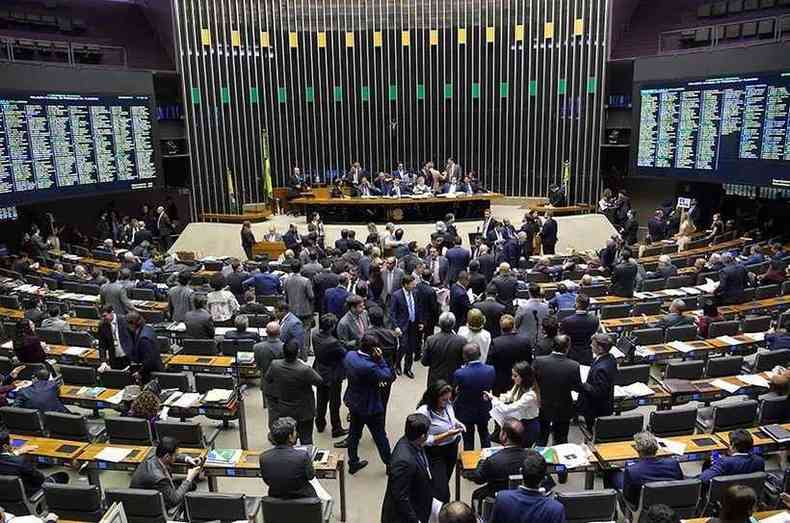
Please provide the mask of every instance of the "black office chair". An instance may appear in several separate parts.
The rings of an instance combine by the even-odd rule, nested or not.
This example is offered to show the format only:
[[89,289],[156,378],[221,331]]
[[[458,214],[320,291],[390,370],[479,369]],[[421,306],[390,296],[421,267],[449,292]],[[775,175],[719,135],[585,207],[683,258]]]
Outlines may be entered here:
[[156,336],[156,342],[157,348],[160,354],[168,354],[172,353],[172,349],[169,337],[165,336]]
[[331,512],[332,504],[328,502],[325,506],[319,498],[303,498],[286,500],[267,496],[261,499],[261,506],[264,522],[298,521],[300,523],[323,523],[328,522],[331,516]]
[[90,425],[86,416],[78,414],[71,414],[55,412],[44,412],[44,426],[50,438],[88,442],[93,442],[101,438],[105,432],[104,424],[98,425]]
[[108,440],[111,444],[153,446],[153,438],[148,420],[138,418],[117,416],[105,418],[105,424],[107,432]]
[[683,435],[690,435],[694,433],[697,419],[697,408],[685,408],[660,411],[651,411],[647,428],[657,437],[667,437]]
[[662,303],[659,301],[652,301],[650,302],[642,302],[634,304],[632,311],[632,315],[635,316],[647,315],[648,316],[657,315],[661,313],[661,307]]
[[96,368],[91,367],[68,365],[60,365],[59,368],[63,382],[65,385],[95,386],[97,382],[97,373]]
[[42,341],[48,344],[53,345],[64,345],[62,331],[51,329],[37,329],[36,334],[40,339]]
[[700,430],[713,433],[729,431],[740,428],[746,428],[754,426],[756,420],[759,403],[757,400],[750,399],[723,405],[717,405],[713,406],[712,415],[712,419],[698,417],[697,421],[697,425]]
[[184,339],[182,343],[182,349],[181,354],[187,355],[208,356],[213,356],[217,355],[217,347],[216,342],[212,339]]
[[21,309],[21,304],[19,298],[15,296],[5,295],[0,295],[0,306],[7,308],[14,309]]
[[7,406],[0,408],[0,418],[8,431],[15,434],[37,436],[44,436],[44,430],[40,414],[38,410]]
[[211,448],[219,432],[217,428],[212,434],[207,437],[204,434],[201,424],[196,422],[180,422],[162,421],[160,420],[156,422],[155,428],[158,439],[168,436],[173,437],[177,442],[179,447],[190,448]]
[[12,476],[0,475],[0,505],[6,511],[16,516],[25,515],[41,515],[43,510],[44,493],[40,490],[31,496],[28,496],[23,485],[22,481],[19,476]]
[[664,343],[665,335],[664,330],[660,328],[646,328],[644,329],[636,329],[631,332],[631,334],[635,339],[635,343],[640,346],[645,345],[652,345]]
[[253,348],[255,344],[254,340],[248,339],[239,339],[231,340],[225,339],[220,342],[220,351],[222,355],[235,357],[238,352],[252,352]]
[[[786,295],[790,295],[790,280],[783,282],[781,289],[781,293],[783,296]],[[790,22],[790,18],[785,19],[789,22]],[[787,31],[790,32],[790,29]]]
[[87,306],[75,305],[71,308],[75,314],[77,318],[88,319],[93,319],[97,320],[100,319],[99,313],[96,307],[92,306]]
[[48,512],[57,514],[61,520],[73,520],[83,522],[100,522],[103,513],[101,493],[98,486],[74,484],[64,485],[53,483],[44,483],[43,487],[44,495]]
[[697,339],[697,330],[696,326],[692,324],[693,325],[682,325],[670,327],[666,329],[666,342],[677,341],[693,341]]
[[624,304],[622,305],[613,305],[605,306],[601,307],[600,314],[600,318],[603,320],[608,319],[621,318],[628,317],[631,312],[631,304]]
[[748,316],[743,320],[742,329],[743,333],[752,333],[765,332],[771,328],[772,318],[771,316]]
[[133,489],[106,489],[105,493],[108,505],[118,502],[123,505],[128,523],[165,523],[170,520],[161,492],[155,490]]
[[790,349],[780,349],[776,350],[762,352],[758,352],[753,367],[753,372],[759,372],[769,371],[778,366],[788,367],[787,366],[790,362]]
[[189,492],[186,496],[186,510],[189,523],[206,523],[210,521],[255,521],[261,508],[261,498],[255,497],[247,497],[243,494],[226,494],[199,492]]
[[149,325],[155,325],[163,323],[167,320],[164,312],[163,311],[142,309],[139,311],[141,315]]
[[783,423],[790,419],[790,401],[788,395],[780,396],[773,396],[769,394],[765,397],[761,398],[760,402],[757,425],[761,426],[778,423]]
[[52,374],[53,370],[47,364],[41,363],[26,363],[22,369],[17,376],[17,380],[33,380],[38,371],[46,369]]
[[41,281],[42,279],[42,284],[47,286],[46,287],[50,290],[57,290],[58,286],[57,280],[53,279],[54,278],[44,277],[42,276]]
[[188,374],[183,372],[153,372],[150,377],[157,379],[161,389],[176,389],[182,392],[187,392],[191,391]]
[[617,492],[612,489],[601,489],[603,490],[575,492],[557,492],[556,499],[565,507],[565,517],[567,523],[585,523],[593,521],[616,521],[617,497]]
[[707,360],[705,372],[705,377],[710,378],[714,378],[726,376],[732,376],[741,374],[741,369],[743,365],[743,357],[739,356],[728,356],[724,357],[711,358]]
[[79,288],[81,293],[86,295],[97,296],[100,294],[100,286],[93,284],[80,284]]
[[650,374],[650,365],[629,365],[625,366],[619,366],[617,374],[615,376],[614,385],[625,386],[638,382],[647,384],[649,382]]
[[650,292],[662,290],[666,289],[666,280],[662,278],[654,279],[644,280],[642,284],[642,292]]
[[715,338],[721,336],[734,336],[738,334],[739,328],[739,322],[735,320],[728,321],[724,321],[712,322],[709,326],[709,338]]
[[762,286],[756,288],[755,293],[755,299],[759,300],[777,297],[781,294],[781,288],[779,284],[771,284]]
[[602,443],[627,440],[631,438],[637,433],[643,431],[644,417],[642,414],[623,414],[611,416],[603,416],[596,419],[593,428],[592,443]]
[[132,288],[126,290],[129,298],[134,300],[151,301],[155,301],[156,299],[155,293],[152,289],[142,288]]
[[94,338],[87,332],[79,331],[63,331],[63,344],[68,346],[79,347],[86,347],[88,348],[93,347]]
[[0,375],[6,376],[13,370],[14,366],[13,361],[9,358],[4,356],[0,356]]
[[195,373],[195,389],[197,393],[204,394],[213,389],[221,389],[234,390],[235,384],[232,376],[220,374],[202,373]]
[[[81,285],[77,282],[71,281],[63,281],[61,284],[62,289],[67,292],[80,294],[81,293],[79,285]],[[64,267],[65,270],[65,264]]]
[[732,486],[737,485],[742,485],[750,487],[755,491],[757,500],[762,499],[762,494],[767,475],[765,472],[755,472],[755,473],[724,476],[717,476],[711,479],[710,485],[702,514],[705,515],[713,515],[718,513],[720,502],[726,490]]
[[130,372],[126,370],[108,369],[99,374],[99,381],[100,385],[106,388],[117,389],[122,389],[129,385],[135,384],[133,378]]
[[689,380],[702,379],[705,367],[705,361],[693,360],[691,361],[673,362],[669,362],[666,367],[664,377],[666,379],[682,379]]
[[592,285],[587,287],[581,288],[580,291],[586,295],[591,298],[604,296],[608,294],[608,287],[605,285]]
[[667,279],[666,289],[677,289],[682,287],[686,287],[694,285],[694,277],[690,275],[680,275],[676,276],[672,276]]
[[[664,504],[670,507],[678,517],[685,519],[695,516],[697,507],[701,494],[702,482],[698,479],[685,479],[687,480],[664,481],[646,483],[642,489],[639,504],[635,511],[627,504],[627,512],[631,521],[641,521],[641,516],[648,508],[656,504]],[[639,519],[633,517],[633,512],[640,513]]]
[[782,313],[779,317],[778,322],[778,326],[779,328],[790,329],[790,310]]

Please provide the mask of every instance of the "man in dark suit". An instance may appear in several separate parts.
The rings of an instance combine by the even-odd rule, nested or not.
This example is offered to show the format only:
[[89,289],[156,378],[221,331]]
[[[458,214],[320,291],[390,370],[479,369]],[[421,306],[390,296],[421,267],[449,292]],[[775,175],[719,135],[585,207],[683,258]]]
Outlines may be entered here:
[[493,243],[496,239],[496,231],[497,221],[493,217],[490,208],[484,210],[484,218],[482,226],[480,230],[482,238],[487,242]]
[[[200,470],[200,458],[194,458],[176,453],[177,443],[174,438],[167,436],[161,438],[154,453],[137,466],[130,481],[130,488],[136,489],[155,490],[162,494],[165,506],[169,510],[183,506],[186,494],[194,489],[194,485]],[[175,463],[184,463],[191,467],[187,470],[186,477],[178,485],[174,482],[171,469]]]
[[46,412],[50,412],[71,413],[63,404],[59,398],[59,382],[50,379],[49,369],[41,368],[35,374],[35,378],[32,384],[19,390],[16,395],[14,402],[14,407],[29,409],[37,409],[42,415]]
[[663,210],[659,209],[655,212],[654,216],[649,219],[647,224],[648,230],[649,241],[655,243],[666,239],[668,226],[665,220]]
[[539,446],[547,446],[550,434],[552,435],[553,445],[563,444],[567,442],[570,421],[576,414],[571,391],[580,391],[582,387],[580,376],[579,363],[567,357],[570,340],[566,335],[556,336],[555,351],[548,355],[535,358],[533,365],[535,376],[541,395],[540,424],[541,433],[539,439]]
[[486,277],[481,273],[479,264],[476,260],[472,260],[469,264],[469,268],[468,272],[469,278],[469,287],[475,295],[480,296],[484,295],[487,283]]
[[498,268],[498,274],[493,279],[491,283],[497,288],[497,300],[506,307],[507,313],[512,314],[515,312],[513,303],[519,286],[519,281],[511,270],[510,264],[506,263],[501,263]]
[[238,259],[231,260],[231,267],[232,271],[226,278],[226,283],[229,289],[234,295],[239,303],[243,303],[245,291],[243,283],[251,276],[245,271],[243,266]]
[[454,408],[457,419],[465,425],[466,429],[463,433],[464,450],[471,450],[475,449],[474,440],[475,428],[479,436],[482,448],[490,448],[490,440],[488,425],[490,417],[491,403],[483,397],[483,392],[491,390],[494,384],[496,373],[493,367],[480,361],[480,347],[476,344],[470,343],[463,346],[463,356],[465,365],[454,373],[452,382],[456,388],[456,394],[454,402]]
[[342,427],[340,415],[342,381],[345,379],[345,369],[343,365],[346,349],[333,334],[338,321],[336,316],[330,312],[321,316],[319,322],[319,331],[313,334],[313,347],[315,354],[313,366],[323,380],[322,384],[318,385],[316,389],[317,403],[316,427],[319,433],[323,432],[326,425],[326,413],[328,404],[333,438],[344,436],[349,432]]
[[665,329],[672,327],[684,325],[692,325],[694,321],[693,317],[684,315],[683,312],[686,306],[684,301],[680,299],[674,299],[670,305],[668,313],[662,316],[658,322],[651,324],[651,327],[655,327]]
[[320,310],[324,313],[331,313],[340,319],[346,312],[346,300],[350,294],[347,289],[348,283],[348,274],[339,274],[337,286],[326,290],[323,297],[323,306]]
[[479,461],[475,470],[464,475],[477,484],[485,485],[473,491],[472,502],[479,507],[485,498],[495,496],[497,492],[507,489],[510,475],[520,474],[527,451],[522,447],[523,435],[523,426],[521,421],[508,417],[501,428],[500,435],[501,449],[489,457]]
[[627,210],[627,218],[621,230],[621,235],[626,245],[635,245],[638,241],[638,235],[639,223],[634,210]]
[[449,264],[446,257],[439,254],[439,251],[436,247],[432,246],[429,251],[429,255],[425,258],[425,265],[427,269],[431,271],[431,278],[430,282],[435,286],[444,286],[447,282],[448,269]]
[[297,423],[292,417],[286,416],[275,420],[272,424],[269,437],[275,447],[263,452],[259,459],[262,479],[268,487],[268,495],[275,498],[284,499],[292,499],[316,497],[316,492],[310,482],[315,476],[311,455],[306,450],[294,448],[298,438],[297,431]]
[[480,273],[484,275],[487,281],[491,281],[494,275],[496,268],[496,258],[490,251],[487,245],[484,244],[480,246],[478,256],[474,258],[477,260],[480,266]]
[[414,291],[417,300],[418,318],[419,323],[423,326],[419,333],[417,347],[417,354],[415,354],[415,359],[421,357],[422,348],[426,338],[434,333],[435,328],[441,309],[437,299],[436,290],[431,286],[432,272],[428,269],[424,269],[421,276],[421,281],[419,281]]
[[468,286],[468,274],[465,270],[458,274],[458,280],[450,288],[450,299],[449,310],[454,314],[456,323],[459,327],[466,324],[466,316],[468,311],[471,307],[469,297],[467,292]]
[[614,357],[609,352],[612,346],[612,339],[607,334],[595,334],[592,338],[592,347],[594,359],[588,373],[586,381],[582,386],[577,407],[580,414],[584,415],[588,430],[592,430],[596,419],[601,416],[608,416],[613,413],[614,391],[614,382],[617,372],[617,363]]
[[454,238],[455,244],[448,249],[445,255],[448,262],[448,272],[447,279],[450,284],[454,283],[458,278],[460,273],[466,270],[471,259],[470,253],[466,248],[462,247],[462,241],[460,237]]
[[565,523],[565,507],[552,497],[546,495],[540,490],[541,484],[544,480],[547,468],[545,460],[536,450],[525,450],[526,456],[522,466],[523,486],[519,488],[501,491],[497,494],[489,523],[537,522],[544,523]]
[[100,295],[100,301],[102,305],[111,305],[115,311],[124,315],[135,308],[129,299],[127,295],[126,287],[123,282],[128,282],[129,278],[129,269],[122,269],[113,282],[105,285],[101,288]]
[[729,252],[721,256],[724,266],[719,272],[719,286],[713,291],[719,305],[727,305],[741,302],[743,299],[743,291],[747,284],[747,272],[744,266],[736,262],[735,258]]
[[381,523],[424,523],[429,521],[434,496],[428,459],[423,448],[427,440],[430,420],[422,414],[415,413],[407,416],[404,436],[398,441],[393,451],[388,472],[388,479],[382,508]]
[[632,253],[630,249],[624,248],[621,252],[622,261],[612,269],[611,282],[609,294],[616,296],[631,298],[633,294],[637,276],[638,270],[637,264],[632,259]]
[[265,377],[267,400],[270,409],[269,416],[270,426],[279,416],[288,415],[296,419],[300,445],[311,445],[313,441],[313,425],[316,414],[316,408],[313,387],[323,384],[323,378],[313,369],[298,359],[300,344],[295,340],[290,340],[283,348],[284,359],[272,361]]
[[486,319],[485,329],[491,334],[492,340],[501,335],[500,326],[500,320],[506,312],[507,307],[497,301],[497,289],[495,285],[489,284],[486,289],[484,300],[474,303],[471,307],[481,310]]
[[592,355],[590,345],[592,335],[598,331],[599,325],[599,321],[596,316],[588,312],[590,301],[589,297],[584,294],[578,294],[576,301],[576,309],[574,314],[567,317],[560,322],[560,331],[570,337],[571,343],[571,347],[568,353],[569,358],[581,364],[588,365],[592,362]]
[[707,468],[702,471],[700,478],[704,484],[708,484],[713,478],[721,476],[727,476],[760,472],[765,471],[765,463],[763,458],[753,453],[753,438],[749,431],[742,429],[737,429],[729,433],[730,451],[730,456],[722,456],[717,459]]
[[204,295],[196,294],[193,299],[195,309],[190,311],[185,314],[184,321],[186,328],[184,339],[214,339],[215,333],[215,328],[213,320],[210,313],[205,309],[206,303],[206,298]]
[[421,362],[425,366],[429,367],[427,386],[441,379],[450,383],[455,372],[461,366],[463,349],[467,339],[454,333],[455,321],[454,315],[448,311],[440,315],[439,322],[440,332],[431,336],[427,339]]
[[634,437],[634,446],[639,456],[639,460],[626,465],[622,471],[615,471],[612,475],[605,479],[605,486],[612,486],[622,491],[623,496],[627,502],[634,506],[638,505],[642,486],[648,482],[679,480],[683,479],[683,473],[677,460],[672,457],[662,458],[656,458],[659,446],[655,436],[648,431],[638,432]]
[[126,368],[130,362],[130,357],[132,350],[132,341],[127,322],[125,317],[115,314],[111,306],[105,304],[101,311],[101,320],[97,334],[99,354],[102,361],[108,361],[112,369],[120,370]]
[[541,228],[540,235],[544,255],[551,255],[555,254],[555,247],[558,240],[558,226],[556,221],[553,217],[553,212],[548,210],[545,214],[545,220]]
[[405,274],[401,281],[402,287],[394,292],[391,297],[389,307],[389,317],[391,324],[395,329],[395,333],[400,339],[399,349],[396,361],[396,372],[400,372],[401,364],[403,364],[403,374],[414,380],[412,369],[414,355],[417,350],[417,340],[418,332],[424,327],[419,322],[420,315],[419,305],[414,292],[416,282],[411,274]]
[[132,311],[126,317],[132,336],[132,362],[136,364],[137,368],[136,375],[139,381],[143,384],[149,383],[151,372],[164,372],[164,367],[161,356],[156,344],[156,336],[152,327],[148,326],[142,316],[137,311]]
[[500,322],[501,335],[493,339],[487,356],[487,363],[495,368],[495,381],[492,392],[497,396],[511,389],[513,385],[511,376],[513,365],[520,361],[532,362],[533,352],[531,340],[514,330],[514,318],[510,315],[503,315]]

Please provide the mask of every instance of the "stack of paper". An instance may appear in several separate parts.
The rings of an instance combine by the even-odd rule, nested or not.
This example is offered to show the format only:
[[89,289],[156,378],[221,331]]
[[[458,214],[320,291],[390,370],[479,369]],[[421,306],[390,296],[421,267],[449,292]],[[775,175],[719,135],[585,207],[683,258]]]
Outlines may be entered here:
[[616,347],[614,347],[610,349],[610,354],[616,359],[620,359],[625,358],[625,354],[619,349]]
[[687,294],[678,289],[666,289],[662,291],[664,295],[670,296],[681,297],[686,295]]
[[132,449],[112,447],[106,447],[96,455],[96,459],[101,461],[105,461],[115,463],[121,462],[131,453]]
[[91,349],[80,347],[68,347],[64,352],[64,354],[71,356],[82,357],[85,353],[86,352],[90,350]]
[[768,517],[760,519],[760,523],[786,523],[790,522],[790,512],[786,511],[781,512]]
[[621,386],[615,385],[614,390],[614,397],[621,397],[636,398],[650,396],[655,395],[655,391],[645,384],[640,382],[636,382],[626,386]]
[[563,444],[561,445],[555,445],[553,448],[556,453],[558,462],[569,469],[589,465],[588,450],[580,445],[576,444]]
[[759,332],[755,333],[748,333],[744,334],[751,339],[755,342],[763,342],[765,338],[765,333],[763,332]]
[[179,399],[183,394],[183,392],[179,391],[174,391],[165,399],[164,404],[165,405],[173,405],[175,401]]
[[770,388],[770,384],[765,378],[758,374],[753,374],[749,375],[741,375],[737,376],[738,380],[748,385],[765,388]]
[[654,355],[654,351],[650,349],[646,346],[637,346],[634,352],[635,356],[642,358],[646,358],[651,356]]
[[719,283],[708,278],[706,278],[706,283],[702,285],[697,285],[696,288],[704,292],[709,294],[714,292],[717,287],[718,287]]
[[226,389],[212,389],[204,395],[203,401],[207,402],[218,403],[226,403],[231,397],[234,391]]
[[745,343],[741,341],[730,336],[720,336],[716,338],[716,340],[722,343],[733,346],[741,344]]
[[13,342],[12,340],[6,342],[1,345],[0,346],[1,347],[4,349],[8,349],[9,350],[13,348]]
[[196,404],[199,400],[201,394],[195,393],[183,393],[173,404],[174,406],[182,408],[190,408]]
[[695,347],[687,343],[680,341],[671,341],[667,345],[680,352],[684,353],[688,353],[697,350]]
[[238,462],[242,454],[242,450],[238,449],[213,449],[208,452],[206,459],[206,463],[223,465],[234,464]]
[[697,288],[693,287],[681,287],[681,290],[685,292],[686,294],[691,295],[695,295],[702,294],[702,291]]
[[686,448],[685,444],[668,439],[662,438],[656,438],[660,446],[668,451],[673,454],[682,456],[685,452]]
[[254,352],[244,352],[242,351],[237,353],[236,359],[238,364],[249,364],[254,362]]
[[731,394],[733,394],[739,390],[742,386],[735,384],[731,383],[722,379],[716,379],[712,381],[711,380],[710,384],[722,390],[724,390]]

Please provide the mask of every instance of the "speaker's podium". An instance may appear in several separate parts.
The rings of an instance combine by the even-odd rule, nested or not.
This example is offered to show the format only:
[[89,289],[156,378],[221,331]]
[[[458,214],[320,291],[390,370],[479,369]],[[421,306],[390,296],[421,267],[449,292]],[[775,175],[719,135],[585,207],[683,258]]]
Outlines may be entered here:
[[286,251],[286,247],[283,241],[262,241],[254,244],[252,248],[253,257],[261,255],[261,256],[265,255],[269,257],[270,260],[275,260]]

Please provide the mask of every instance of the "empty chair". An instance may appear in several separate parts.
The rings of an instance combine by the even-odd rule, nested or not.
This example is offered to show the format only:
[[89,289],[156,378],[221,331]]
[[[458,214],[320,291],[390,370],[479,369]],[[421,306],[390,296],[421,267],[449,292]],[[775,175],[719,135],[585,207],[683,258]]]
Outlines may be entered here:
[[664,377],[667,379],[683,379],[690,380],[701,379],[703,376],[705,365],[705,361],[683,361],[681,362],[669,362],[666,367]]
[[755,299],[759,300],[763,299],[772,298],[779,296],[781,291],[781,288],[779,284],[773,284],[769,285],[765,285],[755,288]]
[[210,441],[205,438],[201,425],[196,422],[173,422],[160,420],[156,422],[155,427],[158,439],[169,436],[175,439],[179,447],[192,448],[205,448],[213,444],[213,440]]
[[122,389],[129,385],[135,384],[130,371],[125,370],[108,369],[99,374],[99,381],[101,386],[113,389]]
[[629,365],[627,366],[619,366],[614,381],[614,385],[625,386],[638,382],[647,384],[650,376],[650,365]]
[[108,505],[118,502],[123,505],[128,523],[165,523],[170,519],[166,510],[161,492],[155,490],[133,489],[106,489],[105,493]]
[[743,320],[742,331],[745,333],[749,333],[764,332],[770,329],[772,320],[771,316],[750,316],[752,317],[747,317]]
[[[637,511],[642,514],[651,506],[657,504],[664,504],[670,507],[679,517],[684,519],[694,517],[701,494],[702,485],[700,479],[686,479],[684,480],[649,482],[643,486]],[[637,521],[634,517],[631,521]]]
[[56,513],[61,520],[71,520],[83,522],[99,522],[103,514],[101,493],[98,486],[93,485],[69,484],[64,485],[53,483],[44,483],[43,490],[48,512]]
[[666,437],[684,435],[690,435],[694,433],[697,417],[697,408],[684,408],[661,411],[651,411],[648,424],[649,429],[656,437]]
[[103,427],[98,425],[90,426],[87,421],[87,419],[84,415],[53,412],[44,412],[44,426],[50,438],[88,442],[92,442],[104,432]]
[[755,372],[760,372],[769,371],[778,366],[787,366],[790,361],[790,349],[781,349],[764,352],[758,352],[752,370]]
[[61,375],[64,384],[70,385],[95,386],[97,379],[97,372],[95,368],[90,367],[67,365],[60,365],[59,368]]
[[567,523],[584,523],[592,521],[616,521],[617,492],[612,489],[601,489],[603,490],[574,492],[558,492],[556,499],[565,507],[565,517]]
[[750,487],[755,490],[757,500],[761,500],[764,485],[768,475],[764,472],[757,472],[748,474],[741,474],[726,476],[717,476],[711,479],[707,497],[703,514],[710,514],[717,509],[726,490],[732,486],[737,485],[741,485]]
[[695,325],[682,325],[666,328],[666,342],[677,341],[692,341],[697,339],[697,329]]
[[632,311],[632,315],[635,316],[647,315],[649,316],[653,315],[657,315],[661,313],[661,305],[662,305],[660,301],[653,301],[649,302],[642,302],[634,304]]
[[745,428],[753,426],[756,420],[759,403],[755,400],[747,400],[723,405],[717,405],[713,407],[711,419],[698,417],[697,423],[700,428],[709,432],[719,432],[730,431],[739,428]]
[[235,339],[231,340],[225,339],[220,342],[220,351],[222,355],[235,357],[238,352],[252,352],[255,341],[251,339]]
[[186,392],[190,391],[190,387],[188,375],[183,372],[154,372],[150,374],[152,378],[157,379],[161,389],[177,389],[182,392]]
[[201,492],[189,492],[186,496],[186,509],[189,521],[193,523],[197,522],[220,521],[255,521],[261,506],[261,498],[247,497],[243,494],[225,494]]
[[775,21],[772,19],[766,19],[758,21],[757,33],[760,38],[766,38],[773,37],[775,33]]
[[105,419],[108,441],[113,444],[138,445],[150,446],[154,443],[149,422],[144,419],[129,417],[119,417],[109,417]]
[[331,516],[331,503],[324,505],[320,498],[303,498],[286,500],[267,496],[261,499],[261,506],[264,522],[297,521],[300,523],[319,523],[328,522]]
[[21,370],[17,376],[17,380],[30,380],[34,379],[35,374],[40,370],[45,369],[50,370],[46,364],[40,363],[28,363],[24,364],[24,368]]
[[592,439],[593,443],[602,443],[614,441],[621,441],[630,439],[637,433],[643,430],[643,426],[644,418],[642,414],[630,414],[626,415],[603,416],[596,419],[593,429],[593,435]]
[[790,311],[786,311],[779,316],[778,323],[778,327],[781,328],[790,329]]
[[88,332],[76,331],[63,331],[63,344],[68,346],[79,347],[92,347],[93,345],[94,339]]
[[616,305],[602,306],[600,312],[600,318],[603,319],[621,318],[629,316],[631,311],[631,304],[624,304],[622,305]]
[[44,431],[42,421],[38,410],[6,406],[0,409],[0,417],[7,430],[11,433],[23,435],[44,436]]
[[738,321],[732,320],[730,321],[724,321],[712,322],[709,327],[709,338],[715,338],[721,336],[734,336],[738,334],[739,326]]
[[727,357],[708,358],[705,370],[705,377],[710,378],[715,378],[725,376],[731,376],[740,374],[743,363],[743,357],[739,356],[727,356]]
[[152,289],[142,288],[134,288],[126,290],[129,298],[134,300],[153,301],[156,299],[155,293]]
[[42,490],[29,497],[25,490],[21,479],[17,476],[12,476],[0,475],[0,506],[6,511],[16,516],[25,515],[36,515],[41,514],[42,506],[44,499]]
[[64,345],[62,331],[50,329],[36,329],[36,335],[44,342],[51,345]]
[[768,396],[761,399],[760,402],[757,425],[761,426],[778,423],[783,423],[790,419],[790,402],[787,395],[783,396]]
[[631,333],[635,340],[636,345],[652,345],[664,343],[665,334],[663,329],[659,328],[648,328],[646,329],[634,329]]
[[232,376],[227,375],[204,373],[195,373],[195,386],[196,392],[203,394],[213,389],[225,389],[230,390],[234,389],[234,381]]
[[183,339],[181,354],[189,355],[212,356],[217,355],[217,349],[216,342],[212,339]]
[[171,346],[170,339],[166,336],[156,336],[156,342],[157,348],[160,354],[171,354]]
[[643,281],[641,290],[644,292],[648,292],[657,291],[665,289],[666,285],[666,280],[662,278],[658,279],[651,279]]
[[21,305],[18,297],[14,296],[6,295],[0,295],[0,306],[7,308],[14,309],[21,309]]
[[672,276],[667,279],[666,289],[676,289],[693,285],[695,280],[694,276],[688,275],[679,275],[677,276]]
[[96,307],[92,306],[87,306],[75,305],[71,308],[75,314],[77,318],[88,319],[100,319],[98,311]]
[[10,358],[4,356],[0,356],[0,375],[6,376],[13,370],[14,366]]

